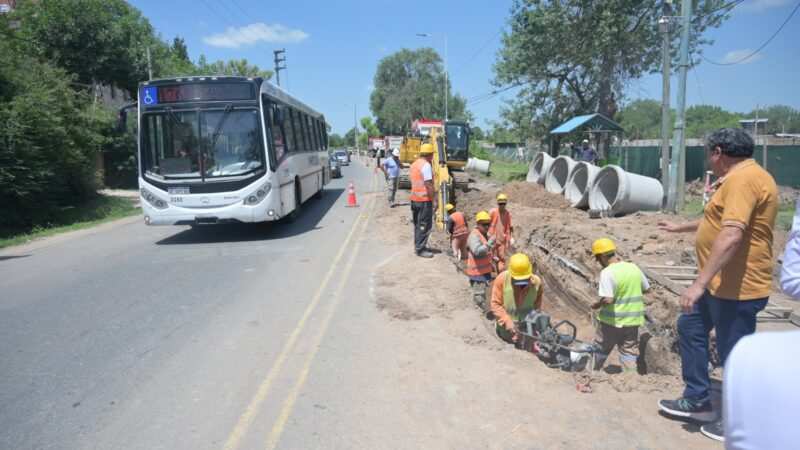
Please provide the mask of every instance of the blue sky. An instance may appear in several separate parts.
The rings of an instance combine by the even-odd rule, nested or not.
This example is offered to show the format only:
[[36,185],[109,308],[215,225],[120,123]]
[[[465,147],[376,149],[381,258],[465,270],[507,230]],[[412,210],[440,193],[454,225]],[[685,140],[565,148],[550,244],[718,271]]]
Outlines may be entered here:
[[[244,58],[262,67],[272,69],[273,49],[286,48],[288,73],[282,75],[282,83],[290,92],[324,113],[336,132],[343,133],[353,126],[354,106],[359,118],[369,114],[369,96],[376,67],[380,59],[402,48],[433,47],[443,55],[445,33],[448,39],[448,66],[453,90],[468,98],[491,92],[492,67],[500,42],[500,32],[506,24],[511,0],[445,0],[437,2],[410,0],[330,1],[282,0],[128,0],[147,17],[165,40],[179,35],[185,38],[193,59],[204,53],[209,60]],[[689,74],[687,85],[687,104],[715,104],[734,111],[750,111],[758,105],[787,104],[800,109],[800,15],[799,11],[769,46],[745,64],[721,67],[704,62]],[[722,62],[755,49],[773,33],[800,0],[746,0],[722,27],[707,34],[716,42],[704,52],[710,60]],[[661,81],[658,75],[643,78],[631,84],[626,93],[626,100],[638,98],[661,98]],[[476,118],[476,125],[485,126],[487,120],[496,120],[503,99],[502,95],[491,100],[468,106]],[[432,33],[432,38],[417,37],[416,33]],[[678,81],[673,77],[673,93]]]

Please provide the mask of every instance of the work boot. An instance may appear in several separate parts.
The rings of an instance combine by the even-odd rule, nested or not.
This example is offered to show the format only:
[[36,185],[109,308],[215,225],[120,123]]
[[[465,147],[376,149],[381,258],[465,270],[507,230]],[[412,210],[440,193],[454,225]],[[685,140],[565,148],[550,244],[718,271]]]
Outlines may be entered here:
[[417,252],[417,256],[424,258],[433,258],[434,254],[427,250],[423,250],[419,252]]
[[659,400],[659,409],[666,414],[675,417],[692,419],[696,421],[705,422],[710,422],[716,420],[716,415],[709,400],[703,401],[699,401],[686,398],[680,398],[676,400]]

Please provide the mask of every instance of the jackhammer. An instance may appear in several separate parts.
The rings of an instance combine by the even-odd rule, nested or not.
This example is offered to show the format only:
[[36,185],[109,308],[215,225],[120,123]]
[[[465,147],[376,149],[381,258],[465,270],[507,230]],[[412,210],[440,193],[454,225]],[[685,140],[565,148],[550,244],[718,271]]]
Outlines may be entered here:
[[575,372],[584,370],[589,362],[592,362],[590,368],[594,368],[594,355],[601,350],[595,343],[589,343],[576,339],[576,326],[568,320],[562,320],[553,325],[548,314],[534,310],[529,313],[524,319],[517,324],[520,337],[516,344],[517,348],[532,352],[538,356],[548,367],[561,369],[566,371]]

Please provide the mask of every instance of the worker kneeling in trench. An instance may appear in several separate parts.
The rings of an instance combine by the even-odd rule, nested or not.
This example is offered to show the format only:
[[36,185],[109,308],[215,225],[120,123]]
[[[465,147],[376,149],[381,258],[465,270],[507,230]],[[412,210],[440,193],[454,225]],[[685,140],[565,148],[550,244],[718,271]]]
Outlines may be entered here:
[[508,270],[501,271],[493,283],[491,301],[491,310],[496,320],[496,331],[499,337],[509,343],[517,344],[520,339],[520,331],[516,325],[532,311],[542,309],[543,284],[541,279],[533,273],[533,265],[527,255],[518,253],[511,256],[508,265]]

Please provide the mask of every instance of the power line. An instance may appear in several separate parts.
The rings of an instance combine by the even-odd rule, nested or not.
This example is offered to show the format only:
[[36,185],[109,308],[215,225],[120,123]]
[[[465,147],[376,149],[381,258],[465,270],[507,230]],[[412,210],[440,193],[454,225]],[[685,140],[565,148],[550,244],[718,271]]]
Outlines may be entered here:
[[507,91],[520,86],[524,83],[516,83],[511,85],[504,88],[492,91],[491,92],[478,95],[466,100],[466,104],[473,104],[471,105],[482,103],[486,101],[490,100]]
[[224,16],[214,7],[212,7],[210,3],[206,0],[201,0],[206,7],[212,14],[214,16],[220,17],[230,25],[230,26],[235,27],[235,24],[230,20],[230,16],[228,16],[227,11],[221,8],[221,11],[225,13]]
[[697,17],[703,17],[708,16],[723,10],[727,9],[729,10],[725,12],[729,12],[737,6],[743,3],[746,0],[735,0],[728,3],[724,4],[717,8]]
[[705,61],[714,65],[723,66],[729,66],[739,64],[749,59],[754,56],[766,47],[782,30],[788,22],[792,19],[794,15],[800,7],[800,2],[798,2],[795,7],[786,19],[774,33],[759,47],[754,51],[742,58],[736,61],[723,63],[710,60],[701,54],[701,56]]
[[465,61],[465,63],[458,67],[459,71],[469,66],[480,53],[488,47],[488,45],[495,41],[497,37],[501,35],[503,31],[502,27],[501,29],[482,45]]
[[242,14],[245,19],[250,20],[251,16],[239,3],[235,0],[231,0],[231,2]]

